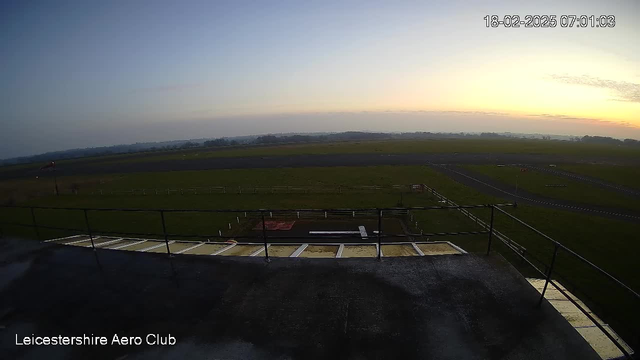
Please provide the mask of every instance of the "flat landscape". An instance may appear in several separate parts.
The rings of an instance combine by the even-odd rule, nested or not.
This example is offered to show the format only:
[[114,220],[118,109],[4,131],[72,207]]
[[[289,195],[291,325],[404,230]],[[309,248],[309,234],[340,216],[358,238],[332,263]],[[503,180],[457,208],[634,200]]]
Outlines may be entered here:
[[[411,185],[424,184],[460,205],[518,202],[518,207],[505,207],[506,211],[542,231],[635,289],[640,290],[636,254],[639,250],[640,198],[636,194],[640,152],[634,148],[539,140],[426,140],[422,141],[383,141],[226,149],[193,149],[182,151],[122,155],[60,161],[55,172],[60,195],[54,196],[54,172],[39,171],[40,163],[0,168],[0,197],[6,205],[61,208],[202,209],[216,210],[375,208],[448,205],[432,192],[415,190]],[[629,311],[635,302],[628,295],[595,271],[565,255],[560,255],[555,269],[567,286],[579,289],[575,293],[599,311],[598,315],[624,331],[640,320],[636,312]],[[219,241],[219,235],[226,239],[251,233],[259,240],[260,232],[249,231],[260,219],[240,212],[199,213],[173,211],[164,214],[170,239]],[[74,228],[86,234],[86,221],[82,210],[11,208],[0,208],[3,234],[44,239],[69,235],[68,231],[47,228]],[[382,229],[395,234],[445,233],[485,230],[482,226],[455,209],[415,211],[400,218],[402,225],[394,225],[386,218]],[[90,211],[88,216],[93,234],[154,234],[157,239],[164,238],[159,212]],[[521,246],[541,264],[548,264],[554,251],[551,243],[502,214],[496,213],[495,228]],[[454,236],[444,235],[416,236],[414,240],[447,240],[470,252],[486,252],[488,236],[484,234]],[[525,264],[501,242],[494,239],[494,249],[527,275],[532,274]],[[469,211],[483,221],[490,222],[490,209],[479,208]],[[371,228],[376,226],[376,216],[363,216],[359,221]],[[14,223],[31,224],[35,218],[40,228],[36,231]],[[336,250],[318,246],[317,254]],[[295,220],[296,214],[281,215],[287,220]],[[400,253],[404,249],[387,248]]]
[[[364,166],[387,165],[420,165],[426,162],[460,164],[519,163],[536,164],[596,164],[640,166],[640,151],[636,148],[597,144],[587,144],[559,141],[493,139],[489,140],[465,139],[446,139],[442,140],[423,140],[371,141],[270,146],[252,146],[233,148],[208,148],[105,156],[59,161],[59,175],[100,174],[150,171],[175,171],[221,169],[300,167]],[[37,175],[40,164],[33,166],[23,165],[0,167],[0,179]]]

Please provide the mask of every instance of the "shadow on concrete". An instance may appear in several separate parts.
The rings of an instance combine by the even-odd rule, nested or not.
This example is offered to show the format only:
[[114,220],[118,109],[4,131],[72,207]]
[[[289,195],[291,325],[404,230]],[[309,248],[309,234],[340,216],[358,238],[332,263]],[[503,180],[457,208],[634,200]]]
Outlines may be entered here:
[[[38,243],[26,240],[2,239],[0,243],[0,332],[0,358],[42,358],[55,359],[118,358],[127,354],[127,359],[271,358],[338,359],[384,358],[401,359],[598,359],[596,355],[575,330],[546,302],[542,308],[535,308],[539,293],[501,256],[452,255],[374,259],[327,259],[277,258],[266,264],[262,258],[180,255],[170,258],[163,254],[151,254],[102,249],[94,253],[91,249]],[[15,346],[15,338],[32,335],[45,336],[95,334],[110,339],[114,336],[143,336],[143,346],[63,346],[51,347]],[[153,346],[144,344],[146,334],[172,335],[178,342],[173,346]]]

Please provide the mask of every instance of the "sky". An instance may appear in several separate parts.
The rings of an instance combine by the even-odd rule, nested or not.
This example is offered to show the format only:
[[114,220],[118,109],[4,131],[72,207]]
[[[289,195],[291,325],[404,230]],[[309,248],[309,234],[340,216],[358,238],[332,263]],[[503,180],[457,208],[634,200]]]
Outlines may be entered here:
[[[3,1],[0,9],[0,159],[65,149],[153,141],[294,132],[362,130],[366,131],[513,132],[576,135],[595,135],[640,139],[640,1],[624,1],[394,1],[171,1],[167,0],[105,1]],[[485,15],[541,15],[615,15],[614,28],[486,28]]]

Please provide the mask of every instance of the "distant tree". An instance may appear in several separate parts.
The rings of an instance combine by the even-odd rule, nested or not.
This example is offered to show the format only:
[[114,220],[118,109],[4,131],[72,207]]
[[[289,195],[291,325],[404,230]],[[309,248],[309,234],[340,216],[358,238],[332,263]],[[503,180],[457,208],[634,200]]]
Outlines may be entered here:
[[201,145],[198,143],[188,141],[180,146],[180,148],[184,149],[197,147]]
[[581,141],[587,143],[598,143],[603,144],[620,145],[624,143],[620,140],[609,137],[595,136],[589,136],[587,135],[583,137]]
[[278,137],[277,137],[273,135],[265,135],[263,136],[259,136],[255,141],[256,144],[274,144],[278,142]]
[[[229,141],[223,138],[220,138],[212,140],[206,141],[204,143],[205,148],[206,147],[216,147],[229,146],[233,144]],[[236,144],[238,143],[234,141]]]

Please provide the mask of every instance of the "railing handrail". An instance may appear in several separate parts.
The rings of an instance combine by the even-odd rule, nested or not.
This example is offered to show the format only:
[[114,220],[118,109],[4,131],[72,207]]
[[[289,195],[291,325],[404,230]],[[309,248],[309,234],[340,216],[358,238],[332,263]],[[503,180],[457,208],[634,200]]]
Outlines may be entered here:
[[639,294],[621,281],[615,277],[591,262],[561,243],[545,234],[523,221],[503,210],[497,207],[496,209],[511,218],[548,240],[552,243],[596,270],[608,278],[624,288],[632,294],[640,301],[640,294]]
[[458,205],[452,206],[425,206],[403,207],[386,207],[364,208],[323,208],[311,209],[291,208],[287,209],[283,208],[265,209],[176,209],[150,208],[98,208],[76,207],[60,207],[38,206],[0,205],[0,208],[33,209],[52,210],[106,211],[141,212],[157,212],[161,211],[168,212],[208,212],[225,213],[244,212],[251,213],[274,212],[324,212],[353,211],[380,211],[425,210],[465,209],[471,208],[509,207],[514,205],[510,203],[501,203],[497,204]]
[[[268,249],[268,237],[274,239],[283,239],[287,237],[268,236],[265,224],[265,213],[276,214],[298,213],[298,218],[300,212],[313,213],[327,213],[334,214],[344,212],[374,212],[378,219],[378,234],[371,234],[370,238],[377,240],[378,260],[381,256],[382,238],[395,237],[464,235],[477,234],[489,234],[487,253],[491,251],[491,238],[493,234],[501,235],[494,227],[494,217],[493,213],[496,209],[547,240],[555,245],[554,256],[546,274],[543,273],[514,248],[508,247],[546,277],[545,287],[542,291],[540,302],[541,302],[548,284],[553,284],[552,273],[558,248],[565,251],[599,272],[635,296],[636,300],[640,300],[640,295],[628,286],[607,272],[559,242],[501,208],[515,205],[510,203],[465,205],[459,205],[447,199],[449,205],[443,206],[382,207],[366,208],[271,209],[172,209],[150,208],[97,208],[1,205],[0,208],[17,209],[29,209],[31,213],[33,224],[12,224],[19,226],[32,226],[36,231],[38,238],[40,238],[39,228],[46,229],[56,229],[74,232],[81,232],[81,229],[67,229],[43,225],[37,226],[34,209],[51,210],[84,211],[85,222],[91,241],[91,246],[95,249],[91,227],[89,223],[88,212],[95,211],[146,212],[156,212],[161,214],[163,234],[152,234],[102,231],[99,232],[116,234],[164,236],[168,254],[171,256],[168,238],[178,236],[203,238],[201,235],[172,234],[167,231],[165,224],[164,213],[243,213],[260,214],[262,218],[262,235],[247,237],[231,237],[219,235],[207,235],[206,237],[222,239],[240,238],[263,239],[265,248],[264,250],[267,261],[269,260]],[[488,226],[489,231],[464,231],[445,233],[396,234],[383,233],[381,222],[384,212],[397,213],[403,211],[408,213],[412,210],[445,210],[456,209],[461,211],[476,208],[491,208],[491,219],[490,224],[485,224],[485,230]],[[602,324],[596,323],[597,327],[601,329],[610,340],[628,357],[631,357],[626,350],[613,336],[603,329]],[[309,238],[322,239],[355,238],[359,236],[310,236],[306,235],[290,237],[300,239]],[[586,312],[583,308],[578,306],[579,311]],[[435,190],[427,187],[435,195]],[[441,198],[446,199],[439,194]]]

